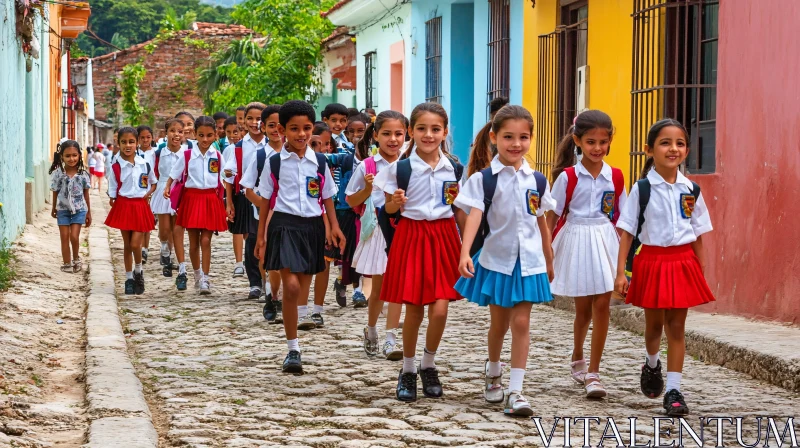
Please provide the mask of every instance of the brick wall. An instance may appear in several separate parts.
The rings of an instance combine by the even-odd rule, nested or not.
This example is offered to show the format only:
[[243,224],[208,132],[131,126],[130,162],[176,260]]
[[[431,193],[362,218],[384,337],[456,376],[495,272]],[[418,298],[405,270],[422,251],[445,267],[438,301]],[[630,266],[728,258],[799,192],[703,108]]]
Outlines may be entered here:
[[[113,98],[116,80],[125,66],[142,60],[146,71],[145,79],[140,83],[139,102],[144,108],[152,112],[155,126],[160,128],[166,120],[182,109],[188,111],[196,117],[202,113],[203,103],[197,88],[198,69],[208,65],[210,54],[231,40],[240,38],[251,33],[247,28],[237,25],[196,23],[194,31],[179,31],[170,39],[160,42],[151,54],[146,49],[148,42],[142,43],[121,51],[104,55],[93,59],[93,84],[95,103],[95,115],[98,120],[109,121],[109,108],[118,106],[120,98],[119,93]],[[188,39],[202,39],[212,47],[208,49],[192,44]]]

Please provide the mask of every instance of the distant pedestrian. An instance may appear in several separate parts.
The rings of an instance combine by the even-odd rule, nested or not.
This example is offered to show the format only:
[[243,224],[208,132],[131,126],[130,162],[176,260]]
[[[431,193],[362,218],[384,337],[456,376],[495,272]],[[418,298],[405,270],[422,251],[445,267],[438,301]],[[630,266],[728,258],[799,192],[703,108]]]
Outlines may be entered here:
[[83,225],[90,226],[92,221],[90,208],[89,189],[91,188],[89,176],[84,165],[79,144],[73,140],[67,140],[58,144],[49,173],[51,177],[50,189],[53,193],[51,216],[57,219],[60,234],[62,259],[63,263],[61,268],[62,272],[76,273],[82,271],[82,262],[79,252],[80,247],[79,242],[80,232]]
[[105,175],[106,161],[104,156],[102,150],[98,149],[89,155],[90,159],[94,161],[94,170],[93,185],[96,190],[102,188],[102,182]]

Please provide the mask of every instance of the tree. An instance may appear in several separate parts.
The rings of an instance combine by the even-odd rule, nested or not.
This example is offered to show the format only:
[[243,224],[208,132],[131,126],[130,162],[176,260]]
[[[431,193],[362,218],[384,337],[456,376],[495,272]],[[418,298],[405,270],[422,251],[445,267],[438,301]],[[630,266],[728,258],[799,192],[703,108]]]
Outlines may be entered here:
[[264,36],[263,48],[257,51],[254,46],[260,44],[252,38],[232,42],[225,48],[215,54],[209,67],[201,73],[200,88],[207,112],[219,110],[232,110],[241,105],[255,100],[267,103],[281,103],[293,99],[304,99],[315,100],[319,87],[319,77],[316,70],[322,59],[320,42],[332,32],[334,28],[330,21],[321,17],[319,13],[330,8],[336,0],[247,0],[235,8],[232,15],[235,21]]

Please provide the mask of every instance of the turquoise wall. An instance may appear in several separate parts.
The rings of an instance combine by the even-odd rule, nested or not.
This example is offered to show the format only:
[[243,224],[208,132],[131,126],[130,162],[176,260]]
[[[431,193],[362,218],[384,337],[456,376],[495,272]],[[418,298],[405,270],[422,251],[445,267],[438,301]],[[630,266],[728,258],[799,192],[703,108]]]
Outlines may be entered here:
[[[475,66],[473,46],[474,37],[473,30],[466,26],[455,26],[450,29],[450,41],[458,43],[451,46],[452,55],[451,60],[450,78],[451,106],[451,128],[455,146],[455,153],[465,164],[468,158],[470,145],[474,136],[473,122],[474,110],[473,86],[475,77]],[[471,24],[474,20],[474,9],[473,4],[452,4],[452,23],[459,24]]]

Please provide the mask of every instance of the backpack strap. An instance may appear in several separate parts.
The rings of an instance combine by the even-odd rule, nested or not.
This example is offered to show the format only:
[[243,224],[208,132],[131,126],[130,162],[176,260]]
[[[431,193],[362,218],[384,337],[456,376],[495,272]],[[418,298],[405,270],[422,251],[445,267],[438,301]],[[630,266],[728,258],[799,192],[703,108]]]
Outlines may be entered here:
[[489,208],[492,203],[493,197],[495,193],[497,184],[497,174],[493,174],[491,167],[487,167],[481,171],[484,196],[484,220],[487,215]]
[[396,177],[398,188],[407,191],[409,185],[411,174],[411,162],[409,158],[397,161],[397,172]]
[[651,186],[650,181],[646,178],[637,181],[635,185],[638,185],[639,193],[639,213],[637,226],[636,235],[634,235],[637,239],[641,233],[642,228],[645,221],[645,217],[644,216],[646,208],[650,198],[651,190]]
[[541,173],[537,171],[534,171],[534,176],[536,181],[537,189],[539,196],[539,205],[541,204],[541,200],[546,191],[547,185],[547,180],[545,176]]
[[464,170],[464,166],[458,162],[452,159],[450,159],[450,161],[454,169],[456,177],[456,181],[459,183],[463,175]]
[[561,215],[558,220],[552,236],[554,240],[557,234],[566,222],[569,206],[578,181],[574,166],[565,168],[563,171],[567,176],[566,194],[564,207]]
[[[317,162],[317,174],[319,182],[319,186],[320,190],[318,201],[322,212],[324,212],[324,208],[322,194],[324,187],[326,178],[325,177],[325,171],[327,168],[327,159],[324,154],[314,152]],[[349,164],[351,171],[352,169],[353,159],[351,157]]]
[[112,164],[112,170],[115,176],[115,178],[117,183],[116,194],[116,198],[117,196],[118,198],[121,187],[121,167],[118,161],[117,161]]
[[234,155],[236,163],[237,171],[236,175],[234,177],[233,190],[234,194],[240,194],[240,183],[242,175],[243,153],[242,141],[236,143],[234,150]]
[[256,152],[256,164],[257,172],[255,184],[255,187],[259,187],[260,179],[266,160],[266,150],[261,150]]
[[612,168],[612,180],[614,187],[615,194],[614,205],[614,209],[613,216],[611,221],[615,226],[620,216],[621,211],[619,205],[620,198],[624,190],[624,176],[621,169],[616,168]]
[[365,173],[368,174],[376,175],[377,173],[377,166],[374,157],[371,156],[364,160],[365,169]]
[[154,171],[158,179],[159,178],[160,180],[160,173],[159,169],[160,159],[162,148],[160,148],[155,151],[154,156],[154,161],[155,165],[154,167]]
[[189,180],[188,179],[188,174],[189,164],[191,157],[191,148],[192,150],[191,142],[187,142],[189,143],[189,150],[184,151],[185,167],[183,175],[183,181],[184,183]]
[[280,153],[276,153],[269,158],[270,170],[270,176],[273,182],[273,191],[271,196],[269,199],[269,208],[274,209],[278,194],[279,188],[280,168],[281,164]]
[[351,153],[346,153],[340,160],[339,167],[342,178],[344,178],[345,173],[347,173],[353,170],[354,160],[355,162],[355,156]]
[[699,184],[698,184],[693,181],[692,180],[693,187],[691,193],[694,197],[696,202],[699,198],[701,191]]

